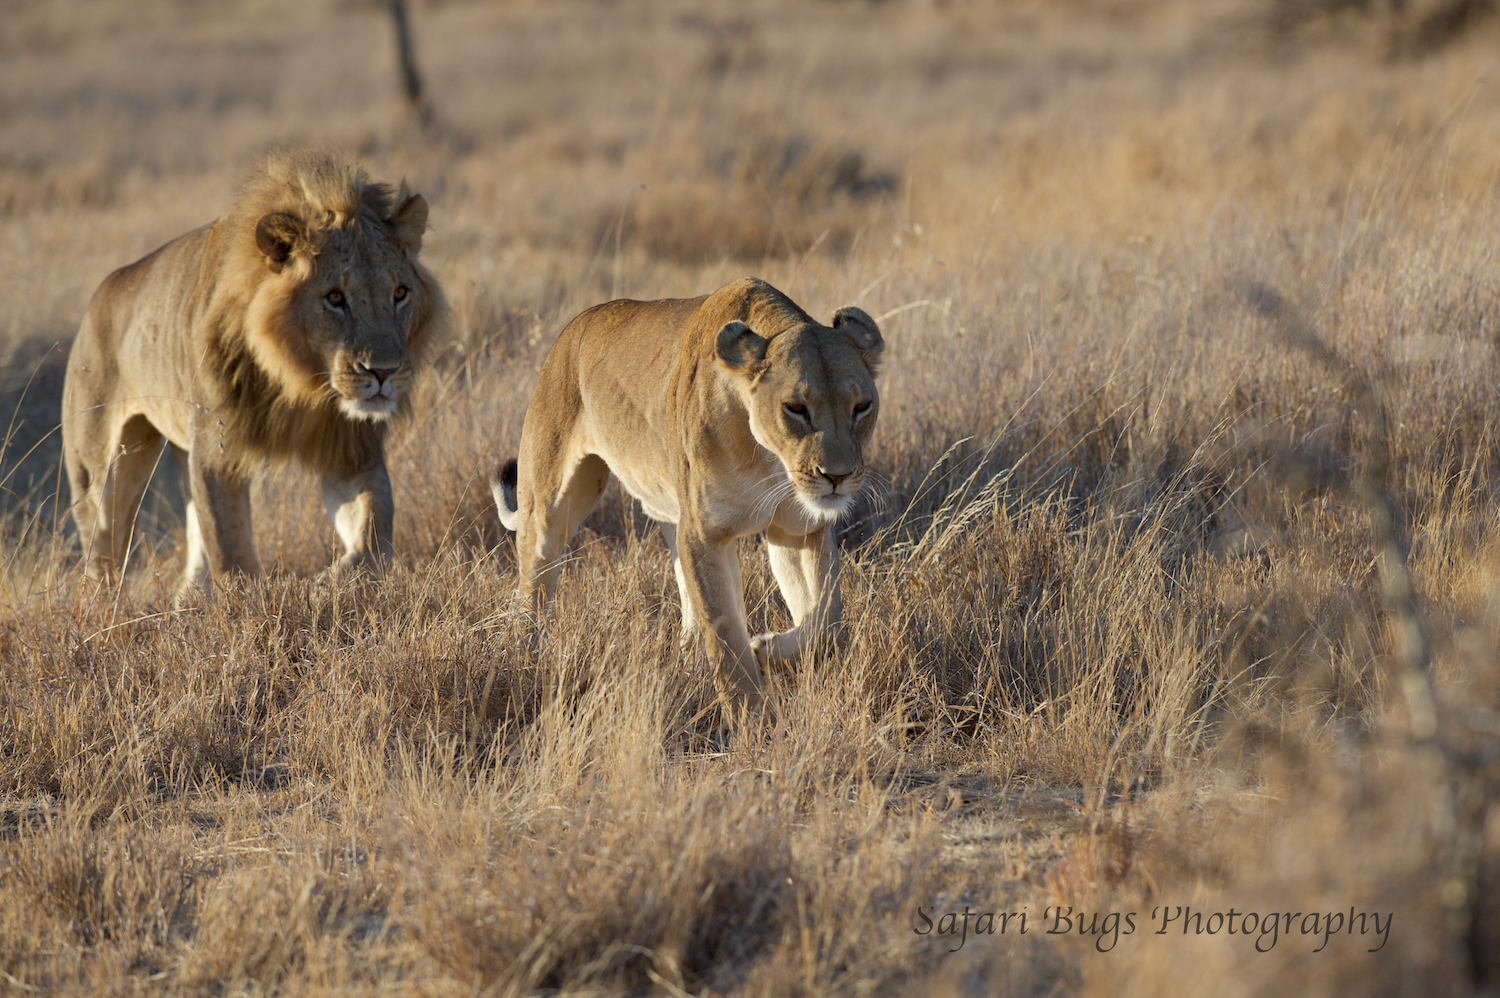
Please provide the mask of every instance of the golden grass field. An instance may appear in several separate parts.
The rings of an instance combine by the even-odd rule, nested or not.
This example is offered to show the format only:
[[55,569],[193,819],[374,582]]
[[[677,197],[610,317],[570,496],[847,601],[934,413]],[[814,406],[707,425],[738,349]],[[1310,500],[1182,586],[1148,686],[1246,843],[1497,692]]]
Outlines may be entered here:
[[[7,429],[0,464],[0,994],[853,995],[1494,995],[1500,982],[1500,515],[1494,502],[1500,297],[1500,23],[1483,3],[1069,2],[416,2],[411,19],[435,118],[421,128],[403,110],[387,9],[370,1],[16,0],[0,19],[0,393]],[[387,452],[396,494],[396,567],[378,583],[315,584],[337,543],[310,478],[297,468],[269,472],[255,490],[263,581],[227,581],[209,608],[168,614],[184,540],[175,472],[165,460],[120,590],[83,586],[56,434],[64,357],[91,293],[107,273],[227,209],[238,177],[272,146],[309,142],[356,150],[377,179],[407,178],[433,206],[424,258],[446,285],[456,328]],[[717,746],[714,688],[703,663],[679,652],[677,590],[658,531],[615,490],[576,537],[554,615],[538,623],[515,605],[513,544],[494,519],[485,478],[516,447],[529,392],[550,341],[574,313],[602,300],[700,295],[746,273],[764,277],[818,316],[855,304],[880,319],[887,346],[873,464],[887,481],[846,527],[844,642],[780,686],[776,722]],[[752,627],[787,623],[758,543],[742,547]]]

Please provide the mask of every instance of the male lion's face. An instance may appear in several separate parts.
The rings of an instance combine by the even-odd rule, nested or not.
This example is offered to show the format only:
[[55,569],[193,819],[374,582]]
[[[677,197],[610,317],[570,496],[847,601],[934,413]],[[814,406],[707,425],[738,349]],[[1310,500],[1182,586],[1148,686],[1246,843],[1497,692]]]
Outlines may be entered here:
[[832,327],[809,324],[764,340],[742,323],[729,323],[719,334],[717,344],[720,361],[748,383],[747,405],[753,437],[781,461],[801,506],[816,518],[834,520],[847,511],[866,480],[865,446],[875,425],[880,403],[873,376],[883,344],[876,323],[859,309],[845,308],[835,314]]
[[262,218],[256,230],[259,245],[273,271],[283,267],[296,286],[286,303],[286,311],[279,325],[283,339],[303,341],[303,365],[324,397],[335,399],[341,412],[353,419],[383,420],[395,414],[411,385],[412,367],[409,340],[414,327],[432,304],[423,299],[428,291],[413,264],[428,214],[424,200],[418,195],[406,199],[389,219],[362,218],[331,226],[321,234],[317,248],[296,259],[303,223],[289,215],[275,214]]

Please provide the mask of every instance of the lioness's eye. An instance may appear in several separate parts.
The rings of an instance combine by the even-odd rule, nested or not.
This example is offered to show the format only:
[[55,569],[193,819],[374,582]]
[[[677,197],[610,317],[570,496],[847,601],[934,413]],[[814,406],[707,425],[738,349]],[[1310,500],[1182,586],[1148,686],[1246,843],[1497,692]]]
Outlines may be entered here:
[[786,403],[783,408],[788,414],[799,417],[806,418],[808,413],[807,408],[803,405],[795,403]]
[[325,294],[325,300],[331,305],[335,307],[341,306],[345,300],[345,296],[341,290],[335,289]]
[[399,303],[407,298],[409,292],[406,286],[397,286],[394,291],[394,298],[395,302]]
[[862,401],[854,406],[853,411],[855,415],[862,415],[870,409],[871,403],[868,401]]

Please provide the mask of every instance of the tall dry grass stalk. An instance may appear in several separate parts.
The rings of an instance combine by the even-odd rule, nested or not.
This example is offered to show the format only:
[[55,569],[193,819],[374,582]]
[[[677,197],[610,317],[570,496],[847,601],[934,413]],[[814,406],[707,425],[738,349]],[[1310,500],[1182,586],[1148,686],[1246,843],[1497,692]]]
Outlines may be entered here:
[[[1436,7],[1199,3],[417,4],[410,7],[435,124],[419,133],[403,117],[385,3],[111,6],[82,0],[17,8],[0,27],[0,285],[5,289],[0,569],[0,993],[808,994],[1271,993],[1476,994],[1497,980],[1498,515],[1493,501],[1497,268],[1495,24],[1479,13],[1434,44],[1413,42]],[[295,470],[257,483],[255,530],[267,578],[225,583],[211,607],[168,614],[183,539],[176,473],[163,461],[120,590],[84,586],[57,460],[62,359],[90,292],[107,272],[224,210],[234,178],[269,145],[306,140],[358,148],[379,176],[406,174],[433,204],[430,252],[459,327],[390,449],[398,565],[379,582],[316,584],[335,542],[308,478]],[[775,723],[720,746],[711,677],[679,649],[677,592],[660,536],[625,496],[612,491],[573,544],[554,614],[536,619],[514,603],[514,556],[490,509],[484,472],[515,447],[538,364],[566,319],[603,298],[699,295],[747,272],[764,277],[819,315],[852,303],[879,317],[888,345],[874,463],[883,482],[844,529],[845,639],[781,683]],[[1157,930],[1156,909],[1379,915],[1388,933],[1277,936]],[[789,623],[757,543],[742,550],[752,627]],[[965,912],[1029,914],[1003,932],[947,933]],[[1046,933],[1057,907],[1091,915],[1092,932]]]

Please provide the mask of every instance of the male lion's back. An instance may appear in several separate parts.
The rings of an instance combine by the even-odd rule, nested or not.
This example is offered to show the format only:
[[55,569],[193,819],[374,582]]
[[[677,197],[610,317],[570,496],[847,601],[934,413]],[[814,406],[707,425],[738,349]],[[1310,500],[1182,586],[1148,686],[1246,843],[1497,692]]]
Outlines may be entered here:
[[[111,405],[159,409],[163,400],[187,399],[190,389],[187,377],[192,368],[192,351],[183,317],[190,305],[210,227],[205,226],[170,241],[144,257],[109,274],[95,292],[69,354],[63,397],[63,433],[65,445],[91,433],[89,413]],[[186,420],[185,411],[176,419],[162,419],[160,428],[171,436],[176,424]]]

